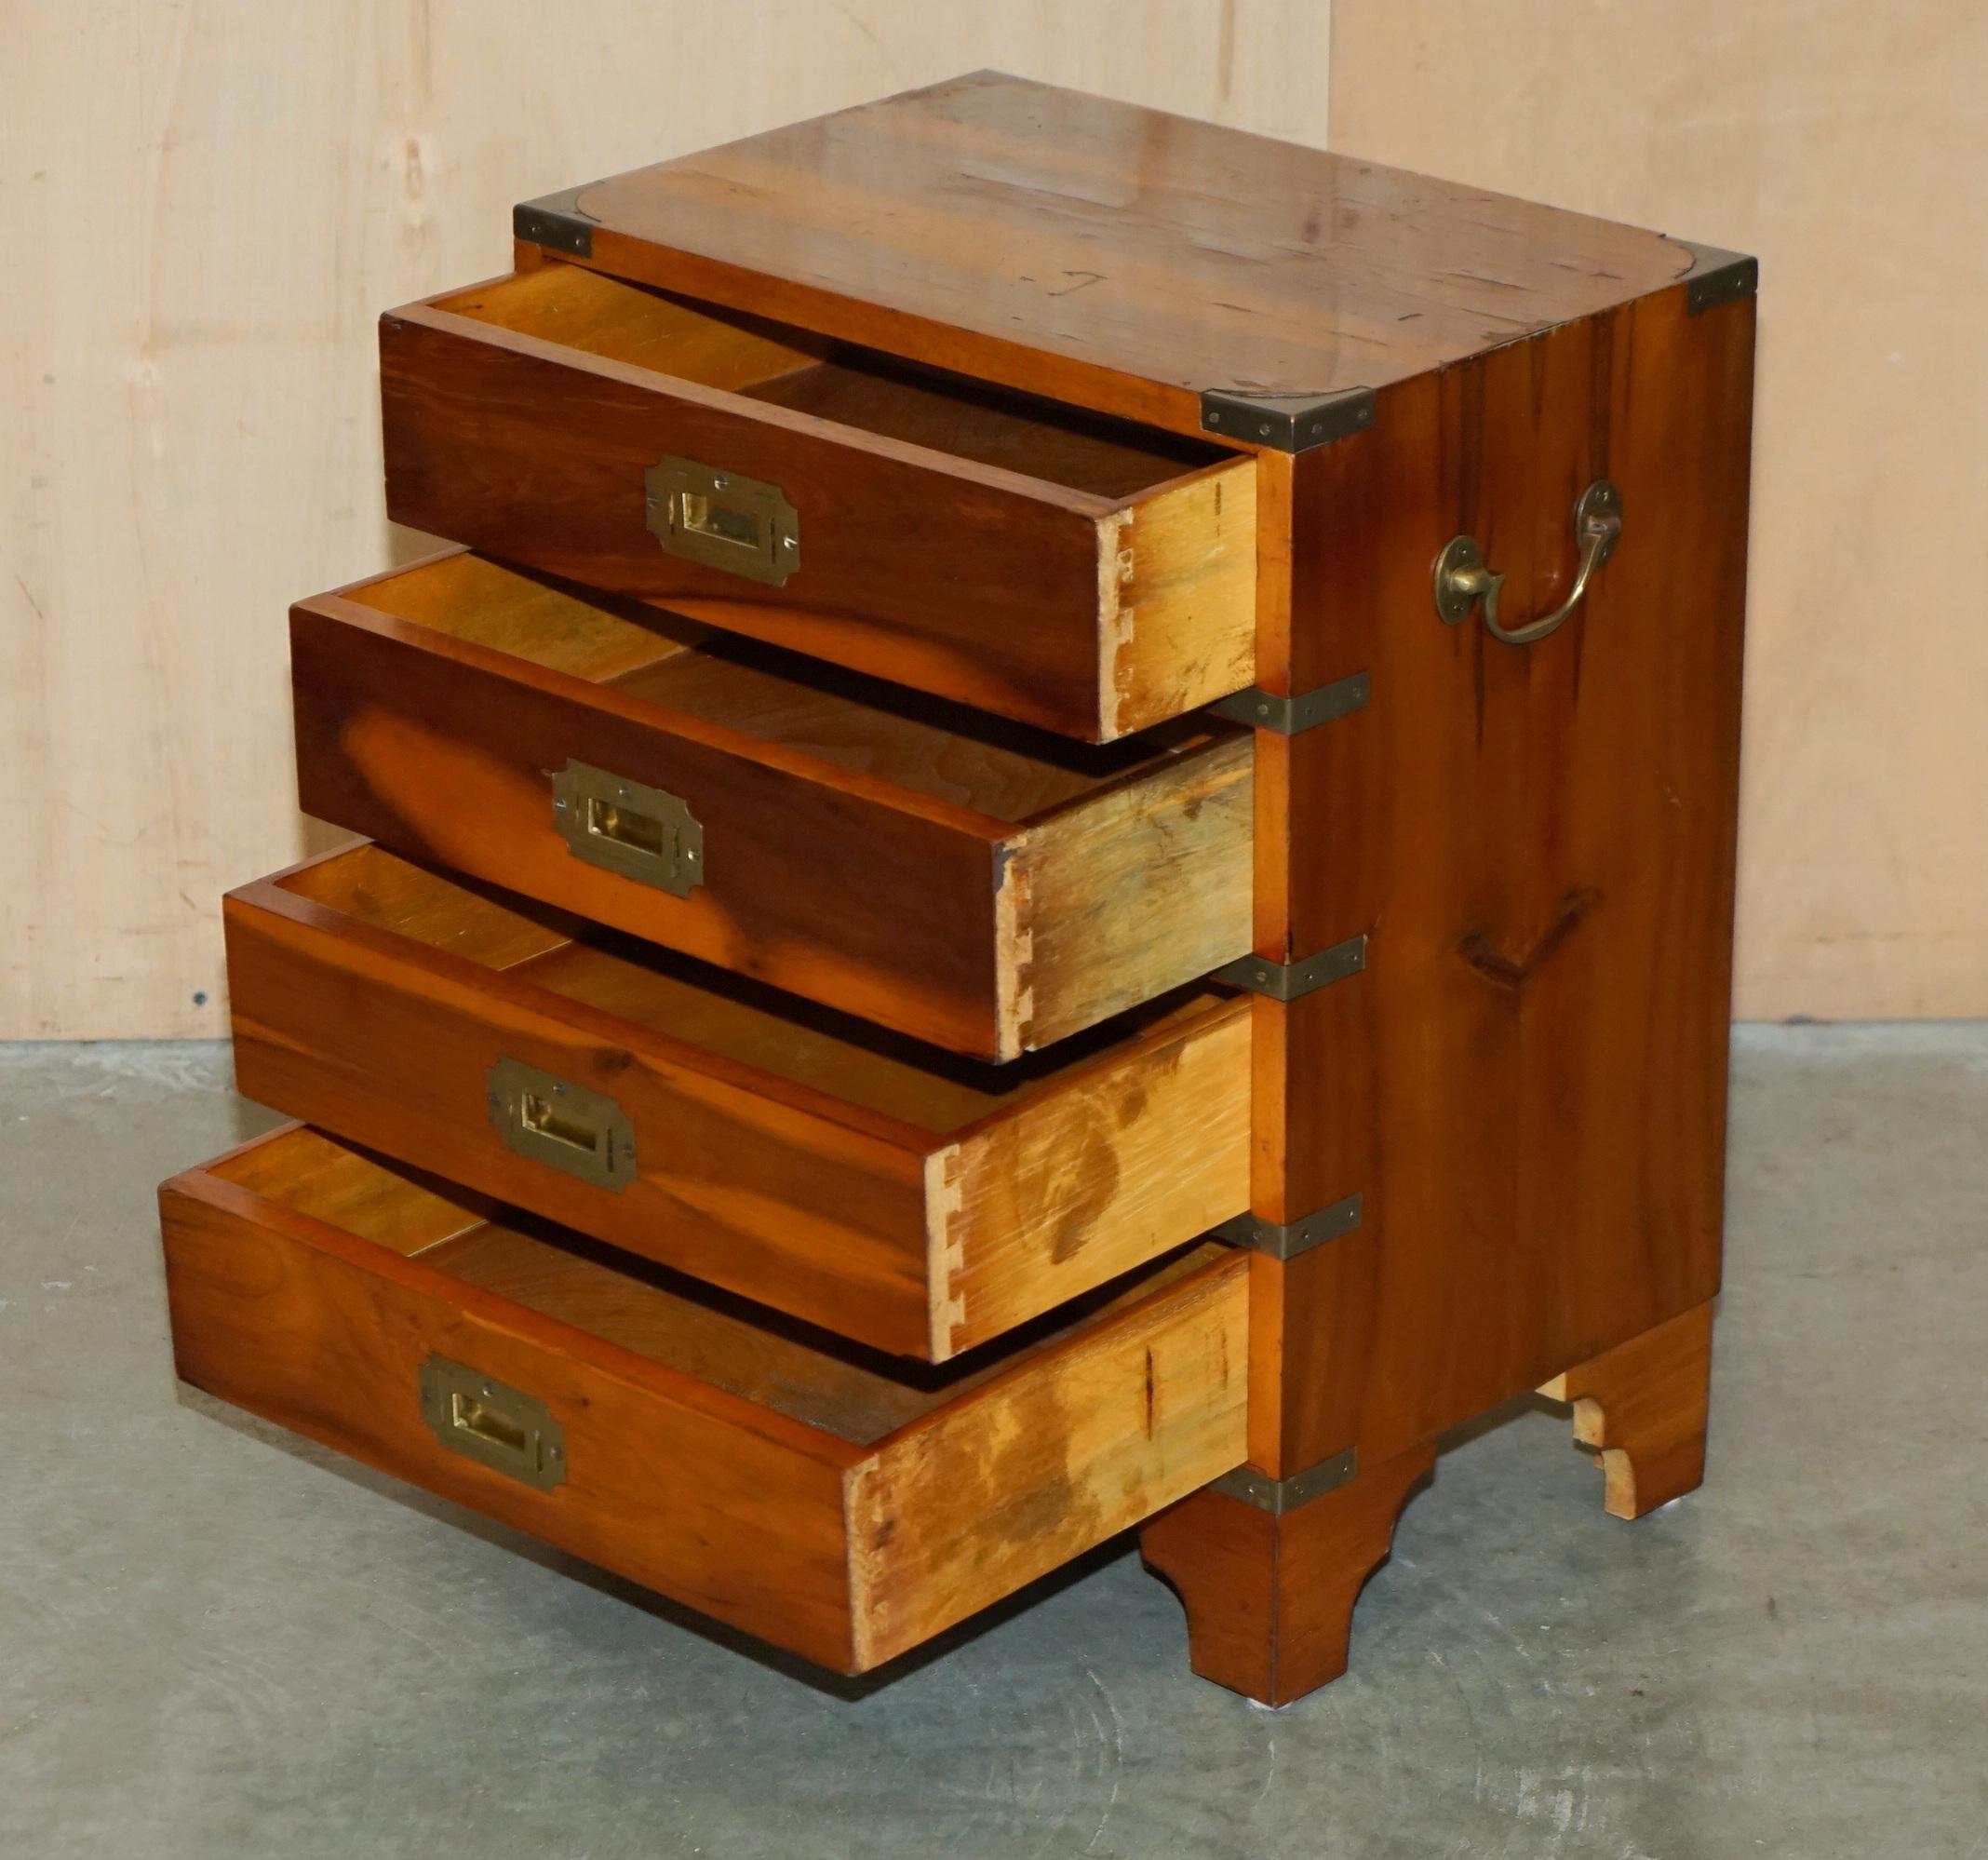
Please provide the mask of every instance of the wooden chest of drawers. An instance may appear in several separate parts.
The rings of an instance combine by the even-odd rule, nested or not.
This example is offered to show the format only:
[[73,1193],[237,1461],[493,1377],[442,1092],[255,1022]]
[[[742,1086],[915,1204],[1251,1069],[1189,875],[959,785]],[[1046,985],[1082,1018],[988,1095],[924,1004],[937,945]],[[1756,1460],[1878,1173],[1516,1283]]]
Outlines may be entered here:
[[1352,1602],[1447,1427],[1535,1385],[1569,1402],[1615,1512],[1637,1516],[1699,1482],[1718,1264],[1754,269],[1736,255],[1017,80],[984,74],[521,206],[515,272],[385,316],[381,344],[389,511],[457,546],[292,610],[298,769],[303,807],[368,839],[230,896],[229,966],[241,1088],[303,1122],[172,1180],[161,1199],[180,1369],[215,1393],[845,1672],[871,1668],[1125,1528],[1184,1597],[1196,1670],[1278,1704],[1343,1670]]

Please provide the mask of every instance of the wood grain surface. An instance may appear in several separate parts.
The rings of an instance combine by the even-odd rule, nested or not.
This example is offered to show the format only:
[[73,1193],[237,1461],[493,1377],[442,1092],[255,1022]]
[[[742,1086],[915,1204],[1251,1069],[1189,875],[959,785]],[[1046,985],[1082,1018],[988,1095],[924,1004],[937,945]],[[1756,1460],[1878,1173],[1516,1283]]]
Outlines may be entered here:
[[[1245,0],[1213,7],[1095,0],[1080,34],[1054,0],[963,12],[896,0],[787,0],[784,29],[732,41],[722,64],[623,57],[626,45],[693,40],[711,13],[681,0],[575,0],[556,34],[527,15],[447,6],[393,17],[342,0],[298,14],[110,6],[20,10],[11,58],[19,182],[0,194],[18,320],[1,359],[0,762],[13,789],[43,797],[0,842],[0,1038],[216,1035],[226,1027],[218,900],[222,888],[321,845],[276,775],[289,756],[280,614],[289,600],[425,546],[383,519],[373,371],[377,310],[506,267],[512,202],[990,65],[1318,146],[1359,156],[1762,253],[1766,282],[1759,475],[1736,1009],[1743,1019],[1988,1014],[1988,770],[1977,694],[1988,684],[1988,631],[1945,592],[1950,541],[1988,500],[1988,374],[1974,364],[1988,245],[1954,235],[1953,178],[1988,164],[1981,13],[1964,0],[1909,0],[1874,34],[1857,11],[1807,1],[1742,12],[1694,0],[1662,10],[1573,0],[1551,56],[1527,0]],[[1874,588],[1887,618],[1874,637],[1845,586]]]
[[539,12],[447,4],[405,10],[337,0],[305,8],[187,8],[108,0],[95,8],[17,8],[8,18],[8,185],[0,191],[0,224],[14,268],[0,388],[0,763],[9,791],[40,797],[0,838],[0,1039],[218,1036],[227,1029],[219,899],[224,888],[332,842],[299,815],[289,787],[283,610],[299,597],[430,547],[386,523],[381,481],[375,321],[380,309],[507,268],[513,202],[990,64],[1323,143],[1329,19],[1308,0],[1153,9],[1145,0],[1093,0],[1090,30],[1072,33],[1063,0],[1020,0],[967,13],[914,0],[784,0],[777,30],[722,35],[723,57],[656,57],[629,48],[710,44],[710,0],[571,0],[552,31]]
[[[1256,1009],[1256,1207],[1294,1220],[1357,1191],[1366,1197],[1359,1229],[1283,1266],[1257,1267],[1253,1454],[1267,1469],[1296,1471],[1350,1445],[1383,1458],[1708,1299],[1718,1286],[1753,308],[1746,301],[1690,317],[1675,288],[1388,393],[1375,432],[1298,460],[1292,652],[1300,687],[1360,663],[1374,676],[1367,709],[1294,740],[1286,762],[1258,771],[1292,839],[1264,845],[1297,955],[1370,932],[1366,971],[1291,1004]],[[1576,620],[1531,648],[1496,642],[1475,618],[1449,628],[1433,613],[1426,564],[1452,533],[1473,533],[1501,571],[1513,620],[1557,603],[1573,572],[1572,505],[1586,483],[1605,475],[1623,489],[1624,538]]]
[[[899,682],[1087,740],[1106,741],[1225,695],[1251,682],[1254,465],[1206,445],[906,371],[882,357],[801,358],[721,316],[573,265],[550,264],[386,314],[380,330],[387,506],[395,520]],[[666,455],[776,488],[799,515],[793,572],[776,586],[666,550],[651,529],[644,474]]]
[[[859,1672],[902,1651],[1225,1471],[1242,1454],[1245,1338],[1242,1264],[1223,1248],[1202,1247],[1140,1277],[1109,1302],[1011,1353],[937,1377],[761,1327],[685,1285],[632,1273],[556,1233],[488,1223],[472,1205],[437,1222],[433,1190],[295,1126],[166,1184],[160,1194],[176,1361],[181,1376],[213,1394],[842,1672]],[[421,1412],[419,1375],[437,1354],[542,1400],[563,1431],[564,1481],[544,1491],[442,1446]]]
[[1399,1512],[1431,1470],[1435,1448],[1426,1442],[1377,1465],[1362,1467],[1350,1482],[1279,1516],[1217,1491],[1203,1490],[1153,1520],[1141,1533],[1141,1556],[1178,1594],[1187,1614],[1190,1660],[1194,1672],[1271,1707],[1286,1705],[1343,1674],[1348,1665],[1352,1611],[1362,1587],[1389,1554]]
[[[1014,1067],[975,1066],[517,901],[505,903],[367,844],[231,895],[227,910],[238,1085],[245,1094],[375,1149],[880,1348],[942,1361],[1188,1240],[1240,1211],[1247,1196],[1248,1058],[1245,1004],[1214,991],[1194,991]],[[635,1174],[618,1192],[510,1149],[490,1117],[488,1075],[507,1058],[611,1098],[634,1127]]]
[[1578,0],[1554,9],[1552,34],[1569,56],[1542,56],[1538,8],[1524,0],[1334,0],[1333,144],[1340,148],[1759,254],[1762,265],[1760,370],[1734,1008],[1741,1020],[1988,1016],[1988,635],[1972,602],[1953,599],[1954,550],[1988,505],[1988,371],[1980,364],[1981,305],[1988,293],[1988,241],[1957,234],[1955,182],[1988,170],[1988,12],[1969,0],[1902,0],[1884,9],[1881,32],[1860,9],[1801,0],[1738,9],[1713,0],[1677,0],[1659,9]]
[[1571,1405],[1575,1442],[1593,1451],[1605,1476],[1605,1506],[1611,1516],[1634,1520],[1699,1487],[1705,1472],[1713,1307],[1709,1303],[1681,1314],[1548,1382],[1538,1393]]
[[987,71],[602,182],[580,191],[572,211],[590,224],[591,265],[799,322],[835,335],[1193,434],[1204,388],[1299,397],[1385,385],[1663,286],[1688,267],[1688,254],[1657,235]]
[[[1090,748],[723,637],[630,603],[633,611],[459,553],[298,604],[291,612],[292,679],[300,796],[314,815],[396,847],[960,1052],[1000,1060],[1045,1045],[1201,976],[1248,950],[1252,742],[1246,732],[1187,722],[1110,748]],[[574,761],[678,797],[703,831],[697,884],[683,896],[577,857],[557,827],[553,778]]]

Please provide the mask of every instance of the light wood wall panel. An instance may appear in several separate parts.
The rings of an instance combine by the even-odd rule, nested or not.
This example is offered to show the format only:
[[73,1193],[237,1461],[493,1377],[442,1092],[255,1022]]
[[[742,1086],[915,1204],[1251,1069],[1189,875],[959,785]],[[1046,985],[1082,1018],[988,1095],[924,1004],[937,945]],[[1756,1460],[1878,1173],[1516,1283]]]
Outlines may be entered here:
[[289,767],[284,615],[289,599],[371,571],[410,546],[384,524],[379,484],[373,319],[383,306],[505,269],[513,200],[987,64],[1317,143],[1326,135],[1327,8],[1310,0],[1005,0],[998,7],[947,0],[433,0],[428,4],[327,0],[76,0],[7,8],[7,70],[0,90],[0,236],[10,262],[0,310],[0,770],[9,804],[0,833],[0,1039],[203,1034],[224,1029],[218,894],[307,848]]
[[1742,1018],[1988,1015],[1988,10],[1977,0],[1335,0],[1332,142],[1336,148],[1758,253],[1763,266],[1736,1012]]

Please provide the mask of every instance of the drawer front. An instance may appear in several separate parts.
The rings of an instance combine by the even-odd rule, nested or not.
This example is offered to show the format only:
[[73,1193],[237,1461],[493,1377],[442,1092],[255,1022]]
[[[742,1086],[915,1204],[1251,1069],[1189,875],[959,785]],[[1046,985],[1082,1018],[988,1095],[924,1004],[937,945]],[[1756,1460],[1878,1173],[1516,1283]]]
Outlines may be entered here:
[[748,1318],[644,1281],[551,1236],[499,1227],[314,1132],[292,1127],[165,1185],[161,1205],[176,1361],[183,1378],[223,1399],[625,1575],[821,1664],[853,1674],[893,1657],[1242,1462],[1246,1371],[1246,1265],[1220,1248],[1202,1247],[1075,1324],[948,1383],[921,1382],[755,1328]]
[[[386,316],[381,333],[387,505],[394,520],[914,687],[1083,739],[1106,741],[1217,699],[1253,681],[1255,551],[1254,463],[1148,434],[1159,452],[1142,472],[1136,445],[1094,441],[1071,410],[987,411],[987,390],[932,390],[825,357],[778,348],[641,289],[572,266],[557,264]],[[971,428],[975,457],[945,450]]]
[[[705,653],[477,558],[445,558],[293,609],[291,633],[300,799],[305,811],[391,845],[959,1052],[1001,1060],[1061,1039],[1248,951],[1253,749],[1248,734],[1202,734],[1129,765],[1119,750],[1072,751],[1060,765],[1043,759],[1035,733],[994,723],[979,738]],[[657,701],[592,676],[634,664]]]
[[1208,991],[1022,1070],[939,1061],[765,991],[750,991],[658,952],[626,950],[362,846],[232,895],[225,909],[238,1086],[247,1095],[391,1155],[880,1348],[941,1361],[1045,1312],[1242,1211],[1247,1202],[1249,1029],[1244,1001]]

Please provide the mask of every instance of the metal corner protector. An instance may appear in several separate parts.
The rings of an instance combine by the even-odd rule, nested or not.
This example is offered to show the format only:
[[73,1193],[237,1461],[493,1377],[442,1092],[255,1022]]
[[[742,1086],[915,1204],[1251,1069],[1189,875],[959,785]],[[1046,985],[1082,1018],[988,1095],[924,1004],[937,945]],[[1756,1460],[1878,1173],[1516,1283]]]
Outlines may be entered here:
[[1200,398],[1202,429],[1217,437],[1256,443],[1296,454],[1370,428],[1377,415],[1374,391],[1364,386],[1332,393],[1303,395],[1251,392],[1232,389],[1206,389]]
[[1724,303],[1757,293],[1760,263],[1755,257],[1672,236],[1672,241],[1692,253],[1693,263],[1682,276],[1686,287],[1686,313],[1693,317]]
[[577,207],[578,196],[598,182],[588,182],[516,205],[513,209],[513,234],[517,240],[583,258],[591,257],[593,220]]

